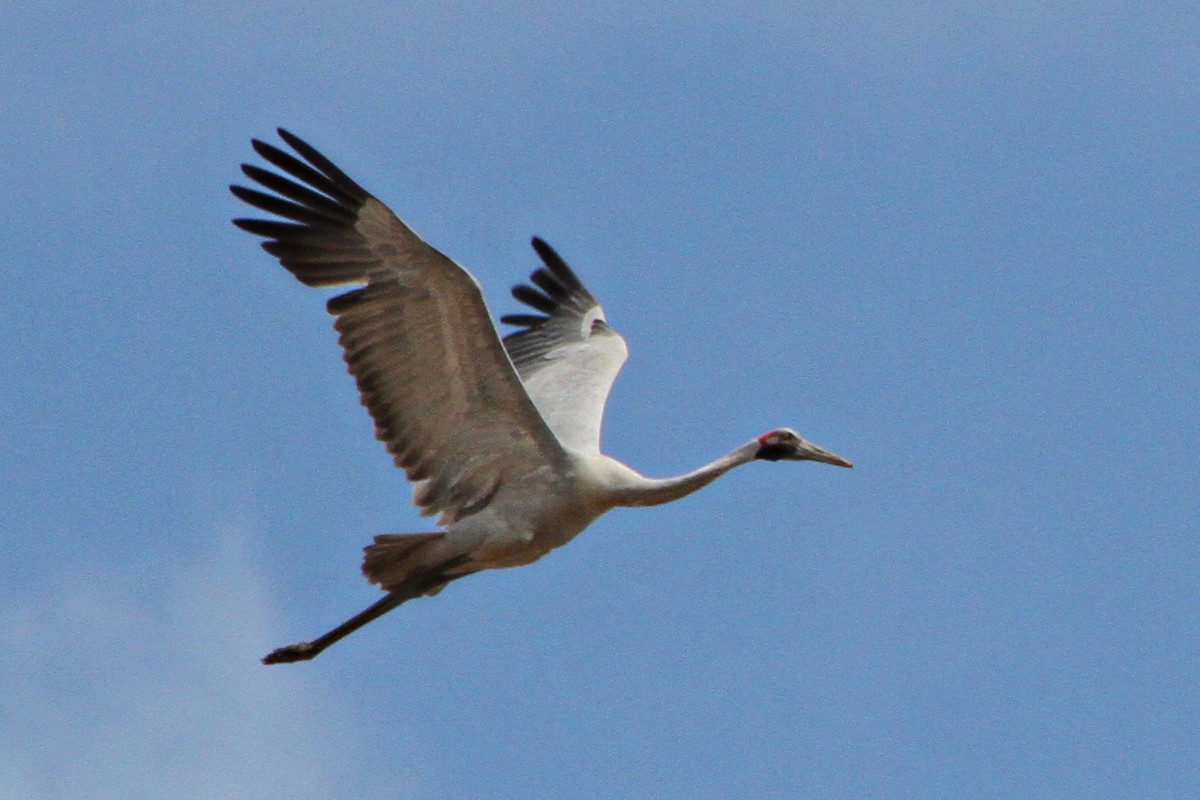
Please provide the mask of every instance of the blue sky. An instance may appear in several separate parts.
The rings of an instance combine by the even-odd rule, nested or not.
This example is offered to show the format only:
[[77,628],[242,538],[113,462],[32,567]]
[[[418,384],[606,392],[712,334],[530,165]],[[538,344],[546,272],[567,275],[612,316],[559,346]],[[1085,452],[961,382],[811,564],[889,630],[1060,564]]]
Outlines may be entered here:
[[[153,12],[131,3],[46,4],[0,11],[4,92],[0,242],[6,267],[0,443],[6,557],[0,570],[0,796],[29,798],[472,797],[1171,798],[1200,792],[1200,554],[1196,455],[1200,298],[1200,14],[1191,3],[925,3],[591,4],[221,4]],[[632,350],[609,405],[605,449],[649,475],[684,472],[779,424],[855,460],[853,472],[810,465],[750,465],[677,505],[609,514],[570,545],[527,568],[479,575],[393,613],[306,665],[263,668],[257,659],[273,647],[316,635],[377,598],[358,572],[360,549],[374,533],[425,529],[345,375],[319,293],[300,286],[227,221],[243,211],[224,188],[278,124],[305,136],[481,281],[497,314],[514,310],[506,289],[536,265],[528,237],[548,239],[587,282]]]

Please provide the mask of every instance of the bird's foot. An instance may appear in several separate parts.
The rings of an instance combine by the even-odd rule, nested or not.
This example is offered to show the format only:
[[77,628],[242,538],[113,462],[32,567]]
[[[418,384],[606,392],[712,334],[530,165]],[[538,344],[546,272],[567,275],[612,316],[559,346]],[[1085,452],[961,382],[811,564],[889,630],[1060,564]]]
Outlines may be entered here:
[[313,659],[320,651],[311,642],[302,642],[279,648],[273,651],[262,659],[264,666],[278,663],[291,663]]

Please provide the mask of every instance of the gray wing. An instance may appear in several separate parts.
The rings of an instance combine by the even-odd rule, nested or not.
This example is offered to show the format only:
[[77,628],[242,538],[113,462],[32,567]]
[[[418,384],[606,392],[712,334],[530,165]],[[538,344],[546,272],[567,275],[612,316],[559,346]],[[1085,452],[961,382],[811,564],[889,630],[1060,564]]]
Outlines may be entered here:
[[500,321],[523,328],[503,338],[503,343],[530,396],[546,421],[562,443],[579,452],[599,453],[600,433],[605,404],[613,382],[627,357],[625,340],[607,324],[601,307],[557,253],[541,239],[535,237],[531,244],[546,265],[530,274],[532,285],[517,285],[512,291],[513,297],[542,314],[505,315]]
[[427,514],[440,513],[445,524],[483,508],[502,484],[541,469],[563,465],[565,453],[526,392],[500,342],[476,281],[464,270],[422,240],[393,213],[304,141],[280,128],[279,135],[301,158],[254,139],[254,150],[283,174],[244,164],[245,175],[276,195],[238,186],[229,187],[240,200],[290,221],[235,219],[234,225],[267,239],[261,246],[307,286],[366,284],[328,301],[350,373],[355,377],[363,403],[375,421],[376,433],[410,481],[415,481],[414,502]]

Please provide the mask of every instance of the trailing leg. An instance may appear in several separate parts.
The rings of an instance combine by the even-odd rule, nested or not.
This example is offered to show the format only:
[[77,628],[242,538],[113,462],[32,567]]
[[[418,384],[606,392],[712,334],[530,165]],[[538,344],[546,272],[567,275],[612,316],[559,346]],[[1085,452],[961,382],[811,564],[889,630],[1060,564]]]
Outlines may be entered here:
[[469,556],[464,555],[443,563],[434,573],[410,580],[395,586],[388,587],[388,594],[361,612],[314,640],[290,645],[276,649],[262,659],[262,664],[290,663],[312,659],[329,646],[413,598],[437,592],[449,582],[470,573],[446,574],[469,560]]

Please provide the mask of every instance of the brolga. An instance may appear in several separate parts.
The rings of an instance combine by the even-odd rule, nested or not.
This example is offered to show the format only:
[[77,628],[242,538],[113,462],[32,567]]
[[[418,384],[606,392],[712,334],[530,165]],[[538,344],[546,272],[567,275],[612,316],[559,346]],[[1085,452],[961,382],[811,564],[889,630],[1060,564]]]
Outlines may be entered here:
[[517,330],[500,339],[475,278],[420,238],[388,208],[302,139],[280,128],[278,134],[293,152],[253,139],[253,150],[278,171],[243,164],[242,172],[268,192],[236,185],[229,187],[238,199],[282,219],[234,219],[235,226],[263,238],[262,247],[307,286],[359,285],[327,302],[346,362],[375,425],[375,433],[413,486],[413,502],[424,515],[437,515],[437,531],[378,535],[365,550],[362,573],[387,593],[374,604],[316,639],[279,648],[262,659],[265,665],[306,660],[408,600],[437,594],[450,582],[481,570],[527,565],[570,540],[612,508],[658,505],[688,496],[734,468],[755,461],[813,461],[849,468],[852,462],[809,442],[787,427],[768,431],[697,470],[666,480],[646,477],[600,451],[601,418],[609,390],[628,353],[624,339],[607,324],[600,305],[556,252],[538,237],[531,244],[545,265],[531,274],[531,285],[516,285],[512,296],[535,311],[500,318]]

